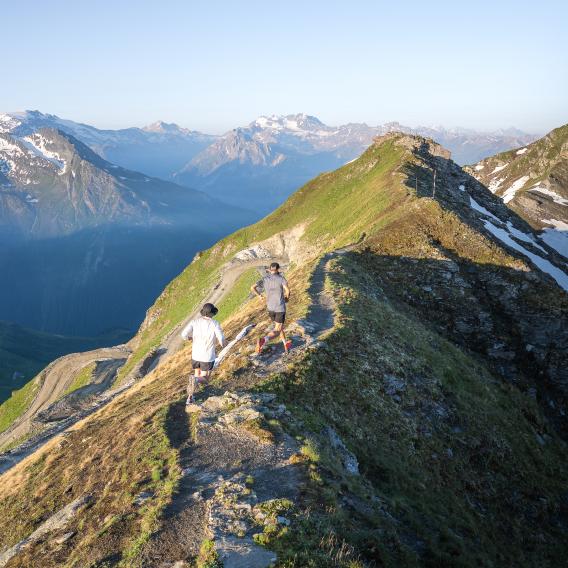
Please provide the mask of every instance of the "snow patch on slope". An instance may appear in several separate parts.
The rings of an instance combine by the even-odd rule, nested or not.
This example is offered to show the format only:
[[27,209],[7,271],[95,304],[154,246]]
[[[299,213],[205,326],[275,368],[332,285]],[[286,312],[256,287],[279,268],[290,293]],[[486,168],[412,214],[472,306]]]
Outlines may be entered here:
[[560,220],[552,219],[546,219],[542,222],[554,226],[551,228],[545,228],[539,236],[547,245],[554,249],[560,254],[566,258],[568,258],[568,223]]
[[10,132],[22,123],[14,117],[7,114],[0,114],[0,133],[6,133]]
[[493,193],[495,193],[499,188],[501,184],[504,180],[506,178],[501,178],[497,179],[493,179],[489,184],[488,189]]
[[23,155],[24,153],[20,147],[16,144],[9,141],[3,138],[0,138],[0,151],[14,157]]
[[507,230],[500,228],[496,226],[488,220],[484,220],[483,222],[486,229],[502,242],[508,246],[519,252],[531,260],[539,269],[548,274],[568,293],[568,275],[549,261],[536,254],[529,251],[524,247],[515,241]]
[[510,202],[515,196],[516,192],[524,186],[528,180],[530,176],[523,176],[516,180],[505,192],[502,197],[504,203]]
[[494,170],[491,173],[491,175],[497,173],[505,168],[509,164],[507,164],[500,166],[496,166]]
[[516,153],[517,155],[521,155],[525,153],[528,149],[525,147],[521,149],[519,149]]
[[21,141],[32,153],[50,162],[60,170],[59,175],[66,173],[66,161],[57,153],[47,149],[47,145],[48,141],[40,134],[36,133],[35,134],[22,138]]
[[25,154],[21,147],[10,141],[0,137],[0,170],[5,176],[11,171],[16,171],[16,162],[14,161]]
[[534,187],[529,189],[530,192],[537,192],[551,197],[554,202],[561,205],[568,206],[568,199],[563,198],[563,197],[551,190],[543,186],[538,186],[538,185]]
[[470,196],[470,206],[474,209],[487,216],[497,221],[502,222],[498,218],[484,207],[481,205]]
[[521,241],[529,243],[546,254],[548,254],[548,252],[535,242],[534,238],[530,235],[519,230],[514,227],[510,221],[506,223],[509,233],[517,239]]

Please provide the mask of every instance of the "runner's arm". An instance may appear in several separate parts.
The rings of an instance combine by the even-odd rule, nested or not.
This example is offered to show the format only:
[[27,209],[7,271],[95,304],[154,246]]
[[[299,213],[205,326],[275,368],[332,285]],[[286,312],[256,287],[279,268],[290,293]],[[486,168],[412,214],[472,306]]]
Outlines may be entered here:
[[220,345],[222,349],[227,343],[225,339],[224,334],[220,325],[218,323],[215,327],[215,334]]
[[189,339],[193,334],[193,321],[192,321],[187,324],[187,326],[182,330],[181,335],[181,337],[185,340]]
[[285,301],[288,301],[290,296],[290,290],[288,286],[286,281],[285,281],[282,286],[283,286],[284,295]]
[[262,295],[258,288],[261,286],[261,281],[259,281],[252,285],[250,289],[252,293],[259,297],[262,297]]

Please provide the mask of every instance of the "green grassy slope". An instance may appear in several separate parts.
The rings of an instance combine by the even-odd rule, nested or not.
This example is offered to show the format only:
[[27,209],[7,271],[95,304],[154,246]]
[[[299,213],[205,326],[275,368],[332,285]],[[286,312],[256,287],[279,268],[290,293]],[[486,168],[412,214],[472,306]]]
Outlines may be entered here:
[[149,312],[157,315],[152,324],[140,331],[136,339],[137,347],[133,355],[119,373],[119,382],[145,354],[158,345],[165,335],[188,314],[196,308],[205,294],[217,280],[220,268],[237,252],[256,242],[266,239],[277,233],[289,230],[300,225],[307,225],[301,241],[307,246],[313,247],[316,253],[323,253],[359,240],[363,233],[368,233],[385,225],[404,212],[401,208],[395,208],[395,204],[405,201],[409,196],[394,175],[406,150],[387,140],[380,148],[373,146],[358,160],[330,173],[322,174],[301,188],[273,213],[254,225],[240,230],[224,239],[203,253],[168,285]]
[[222,322],[229,317],[248,299],[251,294],[250,287],[260,279],[259,271],[255,268],[253,268],[246,271],[238,278],[230,292],[225,297],[218,305],[219,312],[217,316],[218,321]]
[[23,414],[33,401],[39,389],[39,385],[37,381],[29,381],[24,386],[17,390],[12,392],[10,397],[0,405],[0,432],[5,431],[17,418]]
[[[326,566],[332,556],[340,553],[342,541],[364,565],[391,566],[560,566],[566,553],[566,528],[556,520],[563,512],[563,489],[568,481],[566,445],[549,426],[533,398],[496,378],[486,362],[451,343],[417,314],[389,300],[372,271],[374,254],[349,254],[335,261],[327,286],[335,298],[341,325],[328,339],[325,348],[309,354],[293,368],[258,387],[262,390],[274,390],[303,423],[303,429],[290,432],[303,437],[311,470],[305,507],[310,510],[309,521],[298,515],[296,530],[267,535],[266,545],[280,553],[284,566]],[[331,446],[325,430],[331,425],[358,459],[361,477],[351,476],[341,467],[337,453]],[[337,546],[331,551],[322,545],[322,534],[334,533]],[[416,279],[407,273],[408,284]]]
[[67,389],[63,395],[64,396],[73,392],[87,385],[91,382],[93,373],[96,367],[96,363],[91,363],[83,368],[77,375]]

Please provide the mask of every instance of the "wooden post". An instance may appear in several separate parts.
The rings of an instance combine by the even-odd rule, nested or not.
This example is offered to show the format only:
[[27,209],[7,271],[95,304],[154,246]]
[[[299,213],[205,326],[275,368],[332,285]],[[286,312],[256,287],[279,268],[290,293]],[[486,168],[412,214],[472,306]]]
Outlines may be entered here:
[[435,198],[436,182],[436,177],[437,171],[438,170],[434,169],[433,180],[433,198]]

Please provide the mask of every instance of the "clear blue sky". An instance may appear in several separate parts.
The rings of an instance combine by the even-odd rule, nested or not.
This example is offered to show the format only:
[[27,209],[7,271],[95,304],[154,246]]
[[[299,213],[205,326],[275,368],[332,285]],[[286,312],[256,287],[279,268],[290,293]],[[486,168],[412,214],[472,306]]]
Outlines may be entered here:
[[73,0],[0,0],[2,39],[0,111],[34,109],[108,128],[147,124],[159,119],[208,132],[221,132],[250,121],[260,114],[308,112],[333,125],[357,120],[373,124],[394,120],[410,125],[433,124],[489,129],[513,126],[541,133],[568,121],[568,2],[561,0],[432,1],[294,0],[279,2],[248,0],[97,0],[93,2]]

